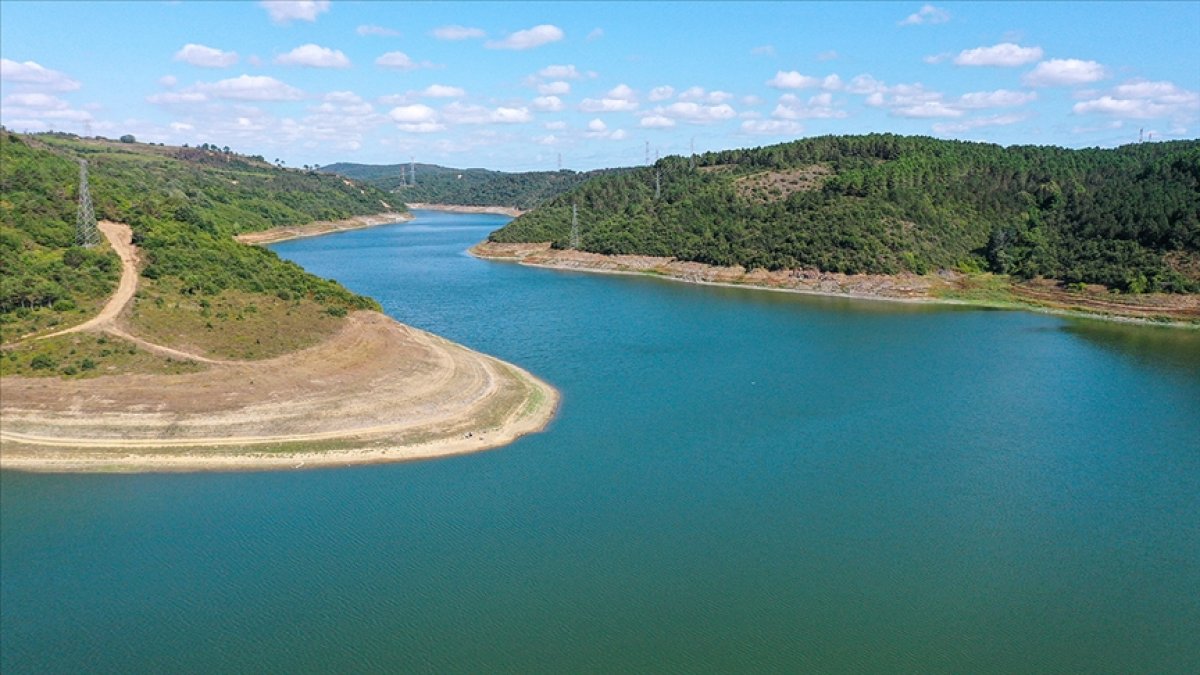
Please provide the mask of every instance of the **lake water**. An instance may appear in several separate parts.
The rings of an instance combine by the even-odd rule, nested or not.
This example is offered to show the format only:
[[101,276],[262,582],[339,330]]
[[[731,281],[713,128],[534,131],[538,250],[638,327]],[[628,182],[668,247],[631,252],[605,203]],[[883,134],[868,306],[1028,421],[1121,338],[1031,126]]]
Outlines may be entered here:
[[484,454],[406,464],[283,473],[168,475],[0,475],[0,670],[7,672],[645,672],[649,671],[1200,672],[1200,332],[1079,321],[1029,313],[866,302],[688,285],[647,278],[568,273],[472,259],[463,251],[506,221],[504,217],[424,212],[413,222],[274,245],[280,255],[375,298],[397,319],[521,365],[562,390],[561,413],[548,431]]

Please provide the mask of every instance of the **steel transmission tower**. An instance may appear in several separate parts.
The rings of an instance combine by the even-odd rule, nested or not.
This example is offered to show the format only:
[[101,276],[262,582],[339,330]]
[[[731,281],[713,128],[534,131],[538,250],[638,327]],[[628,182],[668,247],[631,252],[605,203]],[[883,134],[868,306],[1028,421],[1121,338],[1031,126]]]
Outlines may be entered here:
[[88,184],[87,164],[86,160],[80,159],[80,178],[76,230],[76,245],[88,248],[92,248],[99,244],[100,238]]

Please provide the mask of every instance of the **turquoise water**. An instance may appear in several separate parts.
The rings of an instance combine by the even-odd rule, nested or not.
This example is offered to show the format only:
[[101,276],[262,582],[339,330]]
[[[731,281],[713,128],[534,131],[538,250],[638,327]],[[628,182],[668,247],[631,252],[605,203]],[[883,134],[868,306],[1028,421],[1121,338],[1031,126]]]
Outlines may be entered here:
[[393,317],[519,364],[561,389],[562,411],[548,432],[478,455],[407,464],[287,473],[108,476],[0,475],[0,670],[7,672],[502,672],[651,671],[1200,672],[1200,334],[1009,312],[910,306],[693,286],[645,278],[575,274],[472,259],[463,250],[506,221],[501,217],[423,213],[410,223],[274,245],[279,254],[380,300]]

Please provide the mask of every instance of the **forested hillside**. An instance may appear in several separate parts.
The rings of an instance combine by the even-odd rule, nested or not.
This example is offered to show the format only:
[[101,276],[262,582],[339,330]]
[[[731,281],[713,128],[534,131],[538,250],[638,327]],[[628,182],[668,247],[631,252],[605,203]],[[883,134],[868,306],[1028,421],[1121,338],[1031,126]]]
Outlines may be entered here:
[[319,170],[367,182],[394,193],[401,201],[409,203],[433,203],[472,206],[504,206],[525,210],[533,208],[595,176],[620,172],[620,169],[579,172],[564,170],[558,171],[511,173],[479,169],[458,169],[426,164],[415,164],[416,184],[411,186],[410,164],[372,165],[340,163],[323,167]]
[[[91,250],[74,246],[79,159],[87,159],[91,193],[97,217],[130,224],[142,258],[142,287],[131,318],[175,330],[193,320],[216,341],[284,316],[329,321],[353,309],[377,307],[373,300],[355,295],[334,282],[318,278],[266,249],[239,244],[231,238],[238,233],[386,211],[387,193],[334,176],[275,168],[260,160],[213,148],[178,148],[52,135],[23,136],[4,131],[0,135],[0,327],[5,343],[29,333],[83,321],[112,293],[119,275],[119,260],[106,244]],[[263,342],[275,339],[264,331],[236,355],[250,357],[278,351]]]
[[1200,292],[1200,141],[1137,144],[1110,150],[998,145],[877,134],[864,136],[827,136],[760,148],[709,153],[694,158],[667,157],[652,167],[593,178],[517,219],[490,237],[497,242],[553,241],[556,247],[568,247],[574,205],[578,208],[580,248],[591,252],[659,255],[712,264],[776,269],[813,267],[832,272],[921,273],[950,268],[1011,274],[1019,278],[1042,276],[1072,283],[1094,283],[1125,291]]

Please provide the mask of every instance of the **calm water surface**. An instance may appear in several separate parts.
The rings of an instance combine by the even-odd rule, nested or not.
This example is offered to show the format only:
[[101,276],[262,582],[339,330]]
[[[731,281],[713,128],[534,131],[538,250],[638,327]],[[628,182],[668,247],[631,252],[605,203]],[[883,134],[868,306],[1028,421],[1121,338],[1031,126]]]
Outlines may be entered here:
[[506,221],[503,217],[423,213],[409,223],[275,245],[278,254],[379,300],[395,318],[522,365],[563,391],[561,414],[547,432],[485,454],[408,464],[288,473],[109,476],[0,475],[0,671],[39,672],[673,671],[1200,672],[1200,334],[1021,313],[907,306],[684,285],[651,279],[566,273],[472,259],[463,250]]

